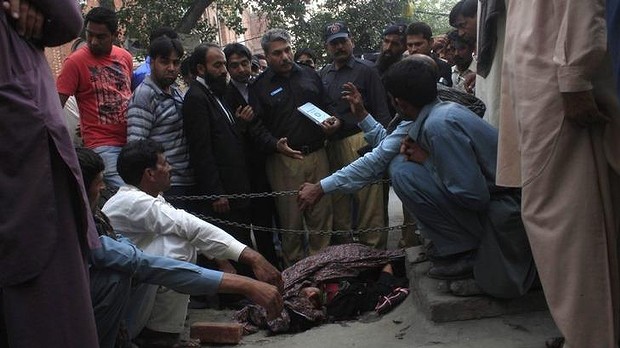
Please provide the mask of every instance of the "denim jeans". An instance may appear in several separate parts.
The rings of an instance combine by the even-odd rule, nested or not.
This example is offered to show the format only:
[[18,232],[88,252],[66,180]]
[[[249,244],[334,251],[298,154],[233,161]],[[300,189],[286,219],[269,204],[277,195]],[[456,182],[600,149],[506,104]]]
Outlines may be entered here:
[[124,182],[120,176],[117,171],[117,159],[122,147],[116,146],[100,146],[92,149],[95,152],[101,156],[104,162],[105,167],[104,172],[104,181],[108,189],[115,190],[120,187],[124,185]]

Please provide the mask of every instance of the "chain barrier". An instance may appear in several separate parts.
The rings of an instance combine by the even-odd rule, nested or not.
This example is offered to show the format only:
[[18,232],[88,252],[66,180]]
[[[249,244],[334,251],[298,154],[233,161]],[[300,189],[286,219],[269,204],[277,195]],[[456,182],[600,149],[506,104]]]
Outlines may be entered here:
[[[298,194],[298,190],[286,190],[288,191],[271,192],[249,193],[232,194],[214,195],[195,195],[179,196],[175,196],[165,197],[169,201],[186,201],[209,200],[216,200],[220,198],[235,199],[243,199],[260,198],[269,197],[292,196]],[[381,179],[372,182],[367,185],[382,184],[392,182],[388,179]]]
[[384,227],[371,228],[355,230],[321,230],[311,231],[275,228],[233,222],[201,214],[196,214],[196,216],[206,221],[213,223],[220,223],[229,226],[247,229],[252,229],[256,231],[274,232],[297,235],[304,235],[307,233],[310,235],[356,235],[375,232],[388,232],[402,229],[403,227],[416,226],[416,223],[409,223],[400,225]]
[[[312,235],[358,235],[366,233],[381,232],[389,232],[395,230],[399,230],[405,227],[417,225],[414,223],[410,223],[401,225],[352,230],[322,230],[312,231],[275,228],[235,222],[201,214],[194,214],[199,218],[212,223],[217,223],[229,226],[234,227],[257,231],[272,232],[299,235],[311,234]],[[166,199],[172,201],[186,201],[209,200],[215,200],[220,198],[235,199],[245,199],[271,197],[290,196],[298,195],[298,190],[287,190],[289,191],[269,192],[232,194],[216,195],[198,195],[176,196],[167,197]],[[367,184],[369,185],[390,183],[390,179],[380,179]]]

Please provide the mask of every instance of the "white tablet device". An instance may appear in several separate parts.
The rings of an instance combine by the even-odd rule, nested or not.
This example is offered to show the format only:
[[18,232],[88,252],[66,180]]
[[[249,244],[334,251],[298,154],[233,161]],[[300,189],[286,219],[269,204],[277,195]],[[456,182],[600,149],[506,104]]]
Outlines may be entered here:
[[309,102],[308,102],[298,108],[299,111],[314,122],[320,126],[322,122],[331,117],[331,116],[319,108],[315,105]]

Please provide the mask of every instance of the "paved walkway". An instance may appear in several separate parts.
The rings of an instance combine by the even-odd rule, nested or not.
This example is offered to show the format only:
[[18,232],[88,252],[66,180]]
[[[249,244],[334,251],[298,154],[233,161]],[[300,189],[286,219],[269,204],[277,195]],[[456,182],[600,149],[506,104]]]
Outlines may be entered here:
[[[406,301],[389,313],[381,317],[367,315],[356,321],[349,321],[319,326],[302,333],[272,336],[268,337],[264,331],[244,337],[239,346],[244,347],[293,348],[311,347],[340,348],[352,347],[361,348],[394,347],[421,348],[425,347],[460,348],[542,348],[546,339],[559,334],[548,312],[542,311],[516,315],[509,315],[486,319],[460,321],[445,323],[436,323],[429,321],[421,310],[417,308],[411,295]],[[232,311],[198,310],[190,310],[188,325],[195,321],[231,321]],[[390,197],[390,225],[402,224],[402,214],[400,202],[392,191]],[[400,237],[399,232],[392,232],[389,238],[388,247],[394,248]]]

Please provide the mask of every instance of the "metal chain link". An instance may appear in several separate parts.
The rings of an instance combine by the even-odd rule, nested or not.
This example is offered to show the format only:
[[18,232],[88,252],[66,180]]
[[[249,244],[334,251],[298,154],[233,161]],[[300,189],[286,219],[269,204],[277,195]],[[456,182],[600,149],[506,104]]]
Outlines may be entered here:
[[266,227],[229,221],[213,217],[200,214],[196,214],[196,216],[208,222],[224,224],[225,225],[247,229],[252,229],[256,231],[274,232],[298,235],[304,235],[307,233],[313,235],[349,235],[353,234],[356,235],[375,232],[389,232],[395,230],[399,230],[405,227],[417,225],[414,223],[409,223],[401,225],[354,230],[336,230],[332,231],[320,230],[314,231],[298,230]]
[[[271,197],[290,196],[297,195],[299,191],[297,190],[289,190],[287,191],[270,192],[250,193],[231,194],[215,195],[198,195],[176,196],[172,196],[166,197],[166,200],[173,201],[185,201],[208,200],[216,200],[220,198],[235,199],[247,199],[256,198]],[[381,179],[372,182],[367,185],[382,184],[392,182],[388,179]]]

